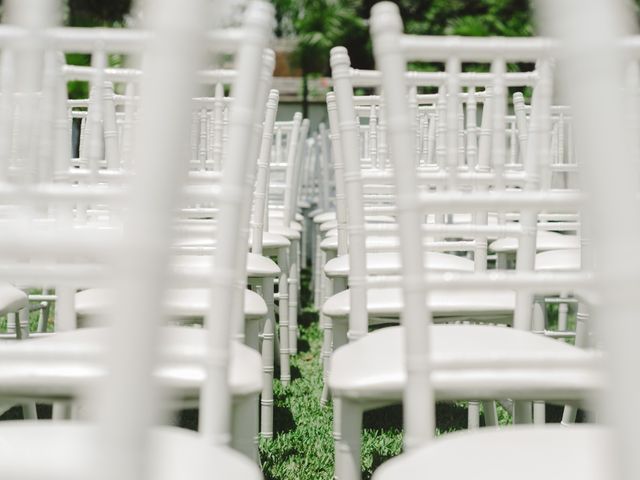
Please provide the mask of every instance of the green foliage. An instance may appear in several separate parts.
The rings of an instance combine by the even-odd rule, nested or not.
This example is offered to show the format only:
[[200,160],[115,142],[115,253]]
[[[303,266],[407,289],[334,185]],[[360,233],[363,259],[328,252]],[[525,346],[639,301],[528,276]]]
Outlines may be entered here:
[[[299,40],[299,46],[295,54],[304,72],[328,73],[328,52],[332,46],[342,45],[348,48],[353,66],[357,68],[372,68],[373,62],[367,22],[370,10],[377,0],[273,0],[277,13],[277,36],[296,36]],[[399,7],[408,33],[433,35],[498,36],[531,36],[534,32],[532,14],[528,0],[434,0],[417,2],[413,0],[395,0]]]
[[364,19],[359,16],[357,8],[360,3],[354,0],[274,0],[277,12],[277,33],[283,36],[295,36],[299,42],[294,56],[298,64],[305,73],[326,73],[328,69],[329,50],[334,46],[347,44],[367,34],[367,27]]
[[71,26],[79,26],[88,27],[101,26],[108,27],[120,25],[121,26],[132,5],[132,0],[68,0],[68,24]]

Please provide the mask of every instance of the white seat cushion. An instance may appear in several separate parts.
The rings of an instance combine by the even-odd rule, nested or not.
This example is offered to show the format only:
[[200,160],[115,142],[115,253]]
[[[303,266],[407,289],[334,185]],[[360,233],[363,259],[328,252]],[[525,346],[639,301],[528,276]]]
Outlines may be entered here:
[[[170,315],[178,317],[204,317],[210,309],[210,289],[170,289],[164,299],[166,309]],[[76,313],[81,316],[95,316],[105,314],[110,305],[115,304],[114,291],[102,288],[94,288],[78,292],[75,297],[75,305]],[[267,313],[267,306],[263,298],[255,292],[247,289],[244,296],[244,310],[245,318],[252,319],[264,317]]]
[[[19,341],[0,341],[0,382],[4,394],[22,397],[54,399],[72,397],[95,385],[95,381],[104,375],[104,367],[98,362],[108,346],[109,332],[107,328],[87,328],[53,334],[49,336]],[[162,386],[173,389],[173,393],[183,398],[197,398],[205,375],[203,366],[208,348],[208,331],[201,328],[175,327],[161,327],[160,365],[155,374]],[[233,341],[230,356],[230,384],[233,395],[246,395],[260,392],[262,388],[262,363],[260,353],[246,346]]]
[[539,253],[535,256],[535,269],[541,271],[557,271],[580,270],[581,266],[581,254],[580,249],[567,249],[565,250],[551,250]]
[[28,297],[26,293],[12,285],[11,284],[2,282],[0,285],[0,315],[4,315],[11,312],[15,312],[26,307],[28,304]]
[[[436,271],[459,271],[474,272],[474,265],[473,261],[463,257],[455,255],[437,252],[427,252],[424,258],[426,268]],[[398,275],[401,271],[401,261],[399,252],[371,252],[366,254],[367,270],[369,275]],[[329,278],[338,277],[344,277],[348,276],[350,266],[349,261],[349,253],[332,259],[326,263],[324,269],[325,273]]]
[[[268,212],[268,216],[271,218],[282,218],[284,214],[284,212],[282,208],[282,206],[278,207],[280,208],[269,208]],[[295,218],[295,222],[304,222],[304,216],[300,213],[295,213],[294,220]]]
[[335,221],[337,217],[336,211],[328,211],[324,212],[320,212],[310,218],[314,219],[313,220],[315,224],[321,224],[325,222],[334,220]]
[[[603,427],[592,425],[576,425],[569,427],[556,425],[543,426],[514,426],[498,429],[482,429],[444,434],[428,445],[390,460],[382,465],[373,476],[374,480],[420,479],[475,480],[525,480],[558,479],[603,480],[610,478],[612,469],[607,464],[611,442],[610,432]],[[498,451],[501,458],[494,457]]]
[[332,220],[329,220],[322,223],[319,227],[319,231],[324,234],[330,230],[335,229],[336,229],[338,224],[336,219]]
[[[368,235],[365,240],[366,250],[374,252],[399,250],[399,241],[397,237],[393,236],[374,236]],[[320,248],[325,251],[337,251],[337,245],[338,243],[337,236],[328,236],[320,243]]]
[[[275,231],[274,228],[278,226],[280,227],[284,227],[283,223],[282,212],[277,211],[273,212],[269,211],[269,231]],[[304,220],[303,219],[300,220],[292,221],[288,227],[286,227],[294,230],[298,232],[302,232],[303,228],[300,222]]]
[[[433,291],[429,293],[428,304],[434,316],[439,317],[446,321],[458,320],[502,322],[509,322],[515,307],[515,292],[499,290],[494,291],[478,290],[479,291],[470,290],[466,291]],[[383,289],[368,289],[367,304],[367,310],[370,316],[398,318],[403,306],[402,290],[398,288],[385,288]],[[350,310],[350,290],[347,289],[330,297],[323,306],[322,310],[324,314],[333,317],[347,317]]]
[[[188,237],[179,239],[176,243],[177,248],[189,252],[206,252],[210,254],[214,252],[216,243],[212,236],[212,232],[206,231],[203,233],[194,234]],[[275,249],[290,246],[290,240],[281,234],[270,232],[263,232],[262,238],[263,248],[268,248]],[[253,245],[253,232],[251,232],[249,237],[248,244],[249,248]],[[300,235],[296,231],[295,235]]]
[[[93,425],[74,422],[30,421],[10,421],[0,423],[0,477],[5,479],[22,478],[44,478],[52,480],[94,478],[96,465],[92,462],[101,445],[100,431]],[[175,427],[157,427],[152,431],[149,458],[153,461],[150,477],[156,480],[201,480],[210,479],[214,471],[216,478],[243,479],[261,479],[262,475],[255,463],[245,456],[226,447],[215,446],[195,432]],[[38,461],[33,461],[32,453],[38,450]]]
[[[563,249],[576,249],[580,247],[579,238],[575,235],[565,235],[551,231],[537,231],[536,248],[538,252]],[[489,245],[489,250],[498,253],[511,253],[516,252],[519,244],[519,239],[516,237],[507,237],[496,240]]]
[[[213,259],[211,255],[176,255],[172,261],[173,270],[177,272],[188,272],[192,271],[202,275],[208,275],[214,267]],[[257,278],[266,278],[279,276],[280,270],[277,264],[269,258],[264,256],[251,253],[247,253],[247,273],[248,277]]]
[[[601,388],[603,383],[602,377],[591,367],[598,357],[595,352],[580,349],[559,341],[507,327],[474,325],[435,325],[430,327],[431,342],[432,384],[439,399],[451,400],[511,398],[549,400],[562,400],[579,399]],[[406,381],[405,350],[402,326],[395,326],[377,330],[356,341],[339,348],[333,353],[328,383],[334,394],[354,398],[389,399],[400,400]],[[532,367],[544,361],[541,367]],[[461,367],[452,368],[456,363]]]
[[300,240],[301,236],[301,231],[297,229],[293,228],[287,228],[283,226],[278,224],[274,224],[270,223],[269,226],[269,233],[276,234],[285,237],[288,241],[295,240]]
[[[284,235],[273,232],[268,232],[264,231],[263,234],[262,245],[263,243],[263,249],[269,249],[273,250],[290,246],[290,240]],[[250,246],[251,244],[251,237],[250,239]]]

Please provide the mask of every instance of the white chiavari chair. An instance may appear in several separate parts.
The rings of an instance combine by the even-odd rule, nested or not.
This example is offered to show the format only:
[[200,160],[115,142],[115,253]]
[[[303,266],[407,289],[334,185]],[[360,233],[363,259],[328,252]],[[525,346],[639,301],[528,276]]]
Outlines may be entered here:
[[[439,321],[447,322],[465,320],[495,323],[510,323],[515,305],[513,294],[508,292],[455,292],[439,292],[429,299]],[[370,223],[377,218],[371,215],[377,207],[364,205],[364,214],[370,213],[364,226],[366,251],[366,273],[352,270],[349,265],[350,256],[345,255],[328,262],[325,271],[329,277],[343,279],[348,275],[358,277],[365,275],[397,275],[400,271],[400,260],[398,251],[397,226]],[[433,251],[427,253],[425,259],[430,269],[441,271],[471,271],[475,269],[486,269],[486,242],[480,242],[481,236],[476,233],[475,241],[442,242],[437,240],[428,242]],[[379,322],[387,323],[397,321],[402,303],[400,289],[374,289],[368,295],[366,308],[368,316]],[[352,328],[352,304],[351,290],[344,290],[328,299],[324,305],[323,312],[334,319],[337,332],[333,332],[333,341],[335,349],[346,342],[347,327]],[[379,190],[384,186],[383,192],[389,192],[392,173],[389,169],[383,170],[360,171],[352,149],[351,177],[363,179],[365,192],[364,197],[371,194],[375,199],[379,194]],[[464,81],[471,87],[485,84],[494,77],[487,74],[463,74]],[[407,76],[413,81],[442,83],[446,77],[442,72]],[[362,75],[370,86],[373,79],[380,83],[379,72],[356,72],[350,69],[349,76]],[[509,74],[508,81],[513,85],[530,81],[531,74]],[[476,262],[443,252],[448,251],[474,251]],[[327,339],[331,334],[326,331],[323,353],[326,359],[332,343]],[[479,160],[484,166],[489,160],[489,151],[484,148]],[[353,202],[349,213],[363,210],[362,201]],[[443,181],[442,173],[427,170],[424,174]],[[344,82],[336,82],[337,88],[345,88],[344,95],[353,89]],[[478,424],[478,412],[470,413],[470,424]],[[363,103],[361,97],[353,97],[356,110]],[[380,103],[379,97],[365,97],[364,101]],[[361,199],[363,194],[354,191],[351,199]],[[483,131],[487,131],[487,114],[483,118]],[[394,205],[391,201],[385,211],[393,213]],[[473,172],[462,172],[467,178],[473,180]],[[437,134],[444,139],[446,130]],[[362,231],[361,227],[352,227],[353,231]],[[440,163],[444,166],[445,159],[439,158]],[[436,147],[441,158],[441,147]],[[441,102],[441,95],[435,98]],[[330,114],[333,107],[329,104]],[[389,221],[385,215],[384,222]]]
[[[257,395],[262,385],[260,359],[257,353],[236,343],[229,344],[230,333],[236,336],[241,312],[238,307],[246,280],[246,250],[237,247],[246,244],[251,200],[251,186],[246,182],[257,154],[256,134],[261,124],[261,109],[255,109],[255,105],[265,101],[271,72],[263,67],[261,58],[270,26],[271,6],[257,2],[248,7],[245,26],[226,37],[224,32],[211,32],[208,49],[236,54],[237,68],[241,72],[231,90],[237,94],[229,115],[228,139],[229,153],[220,187],[212,192],[218,203],[219,228],[215,232],[217,242],[212,299],[208,303],[206,329],[177,329],[168,327],[161,332],[168,344],[162,347],[165,364],[155,373],[163,385],[171,387],[179,399],[197,398],[202,387],[201,432],[216,443],[229,443],[231,426],[228,396],[234,395],[237,404],[233,429],[249,429],[248,438],[231,440],[236,447],[255,457],[256,448],[253,430],[257,430]],[[8,356],[35,355],[44,352],[51,357],[51,362],[43,366],[28,363],[3,370],[10,380],[3,382],[3,392],[21,392],[18,396],[38,396],[58,399],[76,395],[79,384],[90,384],[103,373],[90,360],[102,355],[108,335],[98,329],[83,329],[74,332],[58,333],[50,338],[18,345],[6,345],[2,352]],[[172,117],[160,113],[165,104],[160,99],[171,97],[167,110],[185,113],[191,108],[189,98],[156,90],[155,99],[142,104],[141,115],[151,125],[156,117],[156,127],[146,125],[144,121],[139,125],[146,143],[138,158],[149,158],[146,163],[136,160],[136,172],[131,184],[144,174],[153,175],[155,155],[167,159],[171,168],[157,178],[178,185],[175,165],[181,165],[176,159],[184,156],[181,137],[171,136]],[[90,52],[94,41],[102,48],[138,52],[149,37],[144,31],[96,32],[70,29],[51,32],[52,42],[58,48],[76,48]],[[160,84],[166,88],[178,84],[189,93],[191,82],[177,64]],[[211,269],[199,272],[185,274],[172,268],[172,275],[185,278],[186,283],[210,285]],[[143,205],[171,218],[173,207],[165,198],[154,198]],[[102,191],[109,187],[96,185],[79,191],[75,198],[80,199],[84,191],[92,203],[100,203]],[[88,368],[64,360],[64,351],[82,351],[79,361],[90,361]],[[187,185],[187,198],[195,196],[209,202],[212,196]],[[165,152],[154,136],[159,131],[164,131],[170,148]],[[70,274],[62,275],[61,285],[68,288],[73,282],[73,267]],[[158,222],[144,220],[143,224],[152,234],[157,232]],[[156,311],[163,303],[163,289],[154,293]],[[129,316],[131,332],[141,333],[141,326]],[[174,365],[169,363],[176,353],[187,356]],[[156,70],[163,68],[163,57],[155,55]],[[147,80],[146,89],[158,88],[154,80]],[[75,201],[72,193],[61,196],[63,201]],[[187,52],[177,53],[173,56],[192,58]],[[61,363],[55,364],[56,351],[62,356]],[[168,241],[171,228],[161,231]],[[157,321],[152,314],[144,325]],[[68,218],[61,216],[62,227]],[[144,286],[147,300],[151,294]],[[231,355],[232,369],[227,372]],[[185,47],[185,40],[176,45]],[[112,237],[105,232],[105,241]],[[186,71],[195,64],[188,63]]]
[[[301,180],[307,149],[307,138],[309,130],[309,119],[303,119],[299,112],[294,115],[292,122],[276,122],[275,145],[275,160],[270,166],[269,206],[266,217],[267,231],[285,236],[291,243],[290,248],[280,250],[278,258],[281,274],[278,284],[278,293],[281,353],[297,354],[297,343],[298,333],[297,318],[299,309],[298,298],[299,298],[302,238],[302,227],[301,222],[305,219],[298,213]],[[286,385],[290,382],[289,360],[281,355],[281,381]]]

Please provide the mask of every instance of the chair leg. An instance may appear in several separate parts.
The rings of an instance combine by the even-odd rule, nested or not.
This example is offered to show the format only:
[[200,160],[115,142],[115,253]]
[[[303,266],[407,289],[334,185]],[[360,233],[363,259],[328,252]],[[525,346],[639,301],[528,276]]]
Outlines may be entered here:
[[[558,327],[559,331],[567,331],[568,327],[568,303],[559,303],[558,308]],[[568,298],[567,292],[563,292],[560,294],[560,298]]]
[[574,424],[576,420],[577,414],[577,406],[573,404],[565,404],[562,417],[561,424],[566,426]]
[[289,312],[288,305],[288,253],[287,249],[281,249],[278,256],[281,272],[278,295],[279,301],[279,313],[280,367],[280,378],[283,386],[288,386],[291,378],[289,356],[290,356],[289,339],[289,325],[288,316]]
[[496,401],[485,401],[481,403],[484,415],[485,421],[485,425],[488,427],[495,427],[499,425],[497,414]]
[[261,425],[260,430],[262,438],[273,438],[273,407],[274,403],[273,398],[274,355],[275,320],[274,315],[273,292],[273,280],[266,277],[263,281],[263,294],[268,308],[268,312],[266,317],[262,334],[262,344],[263,388],[261,398]]
[[533,401],[533,423],[536,425],[544,425],[546,422],[546,405],[544,401]]
[[[586,348],[589,342],[588,335],[588,314],[584,304],[579,304],[578,308],[576,326],[575,347],[579,348]],[[564,408],[561,424],[568,425],[575,423],[577,412],[577,407],[572,404],[566,404]]]
[[[37,331],[43,333],[47,331],[48,324],[50,315],[51,303],[47,301],[40,302],[40,308],[38,324]],[[43,289],[42,294],[49,294],[51,290],[47,289]]]
[[21,404],[23,414],[23,418],[26,420],[37,420],[38,418],[36,406],[36,402],[25,402]]
[[507,254],[501,252],[496,254],[496,269],[503,270],[507,269],[508,267],[508,259]]
[[260,351],[259,346],[259,341],[260,319],[258,318],[245,319],[245,344],[256,351]]
[[332,351],[336,350],[340,347],[348,343],[348,318],[343,317],[341,318],[332,318],[333,328],[332,327],[333,336],[332,347]]
[[334,479],[343,480],[359,480],[361,477],[361,436],[363,411],[361,407],[355,403],[347,399],[334,397],[334,431],[335,453],[335,470]]
[[303,268],[307,266],[307,262],[309,242],[308,233],[306,233],[310,231],[309,225],[310,221],[309,217],[305,213],[304,227],[301,232],[300,245],[300,257],[301,267]]
[[57,402],[53,404],[52,413],[52,420],[67,420],[71,419],[72,413],[72,407],[70,403],[66,402]]
[[319,227],[317,230],[315,246],[315,263],[313,272],[314,282],[314,304],[317,308],[321,308],[321,296],[322,280],[323,274],[322,274],[324,265],[323,258],[323,252],[320,248],[321,239],[320,234]]
[[468,401],[468,429],[476,429],[480,427],[480,402],[476,401]]
[[[329,319],[334,326],[328,330],[331,337],[328,343],[328,352],[326,355],[326,362],[325,369],[323,373],[324,384],[321,399],[321,404],[326,404],[331,396],[331,393],[328,387],[328,381],[331,365],[331,357],[333,350],[345,345],[348,341],[347,333],[348,329],[348,320],[345,318],[335,319]],[[336,405],[335,403],[336,399],[334,399],[333,407],[334,411],[334,419],[336,415]]]
[[[323,381],[324,383],[321,398],[321,404],[324,405],[328,402],[329,398],[328,379],[330,368],[330,360],[332,348],[333,334],[332,324],[331,320],[325,317],[324,319],[323,342],[321,352],[321,357],[323,372]],[[321,321],[323,316],[321,314]]]
[[532,423],[532,403],[529,401],[513,401],[513,424],[528,424]]
[[298,305],[299,273],[298,269],[299,253],[299,244],[297,240],[293,240],[291,243],[290,252],[289,279],[288,283],[289,301],[289,345],[290,353],[293,355],[297,354],[298,324],[297,322],[298,310]]
[[249,395],[238,399],[234,403],[232,418],[232,436],[231,445],[233,449],[242,453],[251,459],[257,462],[259,458],[258,451],[258,399],[257,395]]

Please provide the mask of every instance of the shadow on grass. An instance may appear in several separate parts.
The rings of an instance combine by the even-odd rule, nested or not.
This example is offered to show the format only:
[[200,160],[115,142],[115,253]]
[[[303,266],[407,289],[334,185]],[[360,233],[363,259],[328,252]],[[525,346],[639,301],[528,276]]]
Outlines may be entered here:
[[302,311],[302,312],[298,319],[298,324],[307,327],[318,322],[318,312],[313,310],[306,309]]
[[[438,402],[436,405],[436,428],[441,432],[448,432],[467,429],[468,421],[468,410],[466,406],[454,403],[448,403]],[[481,413],[480,424],[484,426],[484,417]]]
[[387,429],[396,428],[401,429],[403,418],[401,405],[394,405],[380,408],[373,410],[366,411],[363,416],[363,429]]
[[198,409],[192,408],[194,409],[184,409],[177,412],[176,419],[176,425],[182,428],[197,431],[198,429],[199,413]]
[[[293,381],[301,378],[301,376],[299,368],[293,365],[290,365],[290,369],[291,381],[292,383]],[[274,378],[276,379],[280,379],[281,377],[281,366],[276,364],[274,367]]]
[[[22,407],[18,405],[11,408],[5,412],[0,416],[0,421],[20,420],[24,419]],[[44,404],[36,404],[36,408],[38,419],[52,419],[52,405]]]
[[298,354],[303,353],[309,352],[310,348],[310,344],[309,343],[306,339],[300,338],[297,341],[297,350]]
[[293,416],[291,410],[287,406],[275,405],[274,408],[274,436],[276,437],[290,432],[296,429],[296,424]]
[[[402,429],[403,423],[403,410],[401,404],[379,408],[374,410],[366,411],[363,417],[363,428],[368,429],[381,430]],[[442,403],[440,402],[436,404],[436,425],[439,430],[443,432],[458,430],[462,430],[467,428],[467,409],[465,405],[450,403]],[[484,424],[484,419],[481,415],[481,424]]]

